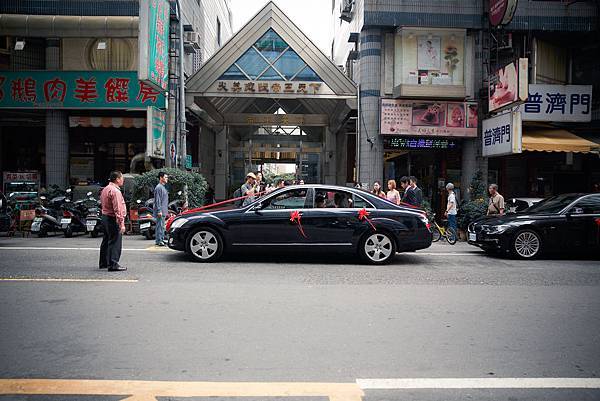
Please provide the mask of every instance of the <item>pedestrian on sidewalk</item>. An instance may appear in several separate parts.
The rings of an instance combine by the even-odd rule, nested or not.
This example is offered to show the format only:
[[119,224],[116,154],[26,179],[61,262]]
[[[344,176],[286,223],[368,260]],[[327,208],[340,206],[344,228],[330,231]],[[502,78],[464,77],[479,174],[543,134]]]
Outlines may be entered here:
[[246,177],[246,183],[241,186],[241,196],[245,197],[242,204],[242,208],[252,203],[256,200],[256,196],[255,196],[258,192],[256,185],[257,176],[253,172],[249,172]]
[[488,206],[487,215],[504,215],[505,209],[504,197],[498,192],[498,184],[490,184],[488,190],[490,196]]
[[407,191],[409,188],[410,182],[409,184],[409,179],[407,176],[403,176],[400,178],[401,194],[401,202],[406,202]]
[[126,210],[124,199],[120,189],[123,185],[124,180],[123,175],[120,171],[114,171],[110,173],[109,183],[102,191],[100,196],[102,213],[102,222],[104,234],[100,250],[99,269],[107,268],[110,271],[123,271],[127,268],[119,264],[122,247],[122,235],[125,231],[125,226],[124,222]]
[[165,246],[164,238],[166,218],[168,215],[168,205],[169,203],[168,192],[165,186],[168,181],[168,175],[161,171],[159,174],[159,182],[154,190],[154,216],[156,220],[156,229],[155,246]]
[[399,205],[401,201],[400,197],[400,193],[396,190],[396,181],[394,180],[389,180],[388,183],[388,191],[386,195],[387,200],[397,205]]
[[423,198],[423,194],[421,189],[417,185],[418,179],[414,176],[409,176],[409,186],[407,190],[407,196],[408,198],[406,202],[414,206],[418,207],[422,207]]
[[373,190],[371,191],[372,193],[373,194],[377,196],[385,199],[386,197],[386,195],[384,191],[382,190],[381,185],[379,181],[375,181],[373,185]]
[[454,234],[457,235],[457,204],[456,197],[454,191],[454,183],[449,183],[445,186],[448,193],[447,204],[445,215],[448,221],[448,228],[454,231]]

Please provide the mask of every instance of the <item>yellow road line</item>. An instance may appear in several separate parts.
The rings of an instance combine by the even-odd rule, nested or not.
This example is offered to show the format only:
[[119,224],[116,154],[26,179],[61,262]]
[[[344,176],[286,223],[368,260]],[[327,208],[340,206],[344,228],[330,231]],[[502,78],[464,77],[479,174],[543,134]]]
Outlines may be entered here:
[[74,282],[78,283],[85,282],[91,282],[114,283],[134,283],[140,281],[137,279],[82,279],[60,278],[0,278],[0,282]]
[[364,393],[356,383],[324,383],[302,382],[184,382],[148,381],[94,380],[23,379],[0,379],[0,395],[114,395],[124,396],[123,401],[156,401],[158,397],[328,397],[330,401],[361,401]]

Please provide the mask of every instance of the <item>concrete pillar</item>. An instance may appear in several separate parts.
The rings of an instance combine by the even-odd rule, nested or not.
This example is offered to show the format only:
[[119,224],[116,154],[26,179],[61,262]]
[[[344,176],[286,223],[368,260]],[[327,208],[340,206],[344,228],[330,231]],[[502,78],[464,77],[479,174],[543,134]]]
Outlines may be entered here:
[[[68,121],[66,112],[62,110],[46,110],[46,117],[45,131],[46,141],[45,147],[46,155],[46,186],[55,185],[64,188],[68,185],[69,145]],[[60,39],[47,39],[46,56],[46,66],[47,70],[60,70]]]
[[227,198],[228,181],[229,173],[229,167],[228,134],[228,130],[225,126],[220,132],[216,134],[215,143],[216,158],[215,159],[215,198],[218,200],[223,200]]
[[382,34],[380,29],[362,29],[360,36],[360,75],[359,96],[360,102],[359,106],[358,165],[358,175],[360,183],[367,183],[370,187],[375,180],[381,181],[383,176],[383,146],[379,131],[380,105],[381,77],[381,56]]
[[325,163],[324,180],[324,184],[331,185],[336,185],[336,162],[337,158],[336,145],[336,135],[327,127],[324,128],[325,146]]

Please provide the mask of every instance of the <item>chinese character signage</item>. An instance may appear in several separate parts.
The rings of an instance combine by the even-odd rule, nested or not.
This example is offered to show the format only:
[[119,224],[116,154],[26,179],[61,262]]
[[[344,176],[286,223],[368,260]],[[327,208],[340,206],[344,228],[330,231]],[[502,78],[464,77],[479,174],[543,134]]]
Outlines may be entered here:
[[591,122],[592,94],[592,85],[553,85],[533,84],[529,86],[529,95],[526,103],[520,107],[522,114],[523,121],[571,122]]
[[381,135],[406,135],[413,136],[418,135],[433,136],[468,137],[477,137],[478,113],[477,103],[420,101],[397,99],[381,99],[381,117],[380,121]]
[[82,108],[99,109],[144,109],[149,106],[165,108],[165,95],[137,79],[136,73],[132,71],[30,71],[9,72],[0,71],[0,108],[65,108],[78,109]]
[[490,112],[496,111],[519,102],[526,100],[528,95],[527,91],[528,83],[528,59],[522,58],[513,62],[498,70],[489,77],[489,88],[488,92],[489,100],[488,108]]
[[169,28],[170,10],[168,0],[140,0],[138,45],[139,49],[139,62],[138,75],[139,79],[163,91],[167,90],[168,84],[168,66],[169,44]]
[[493,117],[482,121],[482,154],[484,157],[509,155],[515,153],[521,153],[522,149],[522,133],[521,112],[510,112]]
[[330,95],[334,93],[328,86],[321,82],[301,82],[295,81],[291,82],[283,81],[243,81],[219,80],[212,85],[208,92],[213,93],[217,93],[221,96],[228,96],[249,95],[253,96],[268,95],[278,95],[284,97],[292,95],[293,97],[304,96],[308,97],[322,95]]
[[34,182],[39,184],[39,179],[40,179],[38,171],[31,171],[29,172],[3,172],[3,183],[12,182]]
[[166,112],[150,106],[147,111],[147,145],[146,152],[147,156],[154,158],[165,159],[166,155]]
[[440,149],[444,150],[455,149],[459,146],[457,140],[442,138],[422,138],[394,136],[383,137],[384,150],[409,149]]

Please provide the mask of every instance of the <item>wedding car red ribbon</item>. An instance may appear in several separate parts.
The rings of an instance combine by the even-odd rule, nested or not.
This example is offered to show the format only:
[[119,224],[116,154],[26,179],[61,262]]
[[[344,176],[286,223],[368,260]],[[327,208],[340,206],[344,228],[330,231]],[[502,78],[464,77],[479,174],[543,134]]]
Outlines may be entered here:
[[304,238],[308,238],[307,237],[304,232],[301,222],[301,213],[298,211],[292,211],[290,214],[290,221],[297,224],[300,233]]
[[372,223],[368,216],[371,214],[364,208],[358,211],[358,219],[361,221],[366,220],[371,227],[372,227],[375,232],[376,230],[376,228]]

